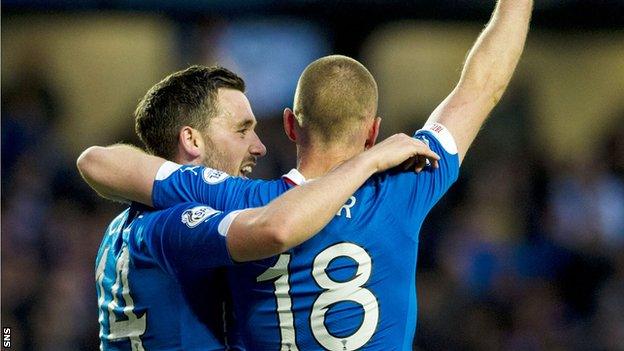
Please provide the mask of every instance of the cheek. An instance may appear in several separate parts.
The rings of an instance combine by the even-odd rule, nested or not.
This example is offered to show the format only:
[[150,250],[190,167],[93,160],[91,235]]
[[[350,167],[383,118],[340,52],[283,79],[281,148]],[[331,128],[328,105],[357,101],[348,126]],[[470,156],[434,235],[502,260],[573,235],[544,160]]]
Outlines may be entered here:
[[235,168],[237,172],[238,169],[247,157],[248,151],[248,147],[240,140],[230,140],[222,145],[222,154],[224,158],[228,160],[229,166]]
[[238,172],[238,167],[246,160],[249,154],[249,140],[246,138],[242,138],[237,134],[232,135],[222,135],[218,138],[213,139],[214,147],[219,150],[222,160],[227,162],[228,168],[235,168]]
[[235,157],[243,157],[247,154],[249,147],[246,139],[239,138],[234,140],[233,141],[232,139],[228,145],[228,149],[231,154]]

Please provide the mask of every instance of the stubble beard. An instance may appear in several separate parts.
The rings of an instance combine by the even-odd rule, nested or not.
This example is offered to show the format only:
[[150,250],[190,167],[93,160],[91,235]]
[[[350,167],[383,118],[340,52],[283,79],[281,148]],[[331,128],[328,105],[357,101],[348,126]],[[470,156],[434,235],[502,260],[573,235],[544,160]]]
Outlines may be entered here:
[[222,150],[213,143],[209,138],[205,138],[205,143],[206,147],[202,162],[207,167],[222,171],[234,176],[238,176],[239,171],[238,169],[239,165],[229,165],[226,156],[225,150]]

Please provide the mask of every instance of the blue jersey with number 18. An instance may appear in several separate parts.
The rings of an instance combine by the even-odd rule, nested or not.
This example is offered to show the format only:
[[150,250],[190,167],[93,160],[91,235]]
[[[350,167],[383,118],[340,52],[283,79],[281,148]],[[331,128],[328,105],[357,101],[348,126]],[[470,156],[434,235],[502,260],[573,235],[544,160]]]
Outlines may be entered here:
[[[244,343],[251,350],[411,350],[415,331],[417,311],[415,282],[419,231],[425,216],[458,176],[459,162],[455,143],[450,133],[441,125],[433,124],[417,132],[414,137],[426,142],[441,157],[439,169],[428,167],[421,173],[391,171],[373,176],[353,195],[325,228],[310,240],[278,256],[263,260],[233,266],[228,273],[237,321],[241,323]],[[267,181],[236,178],[209,168],[179,166],[168,162],[161,168],[154,184],[153,201],[157,207],[167,207],[183,201],[197,201],[221,210],[231,210],[264,205],[290,188],[306,181],[296,169],[278,180]]]
[[96,260],[96,286],[98,298],[101,350],[242,350],[235,328],[226,330],[224,326],[233,324],[223,305],[229,300],[225,271],[216,268],[232,264],[225,242],[225,235],[237,211],[225,213],[197,203],[183,203],[161,211],[148,211],[135,204],[112,221],[105,233]]

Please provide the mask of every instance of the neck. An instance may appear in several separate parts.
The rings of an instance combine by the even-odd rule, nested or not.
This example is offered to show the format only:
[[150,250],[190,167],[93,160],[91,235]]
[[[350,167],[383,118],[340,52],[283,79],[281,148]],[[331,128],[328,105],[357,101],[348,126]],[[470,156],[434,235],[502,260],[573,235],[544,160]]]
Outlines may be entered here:
[[314,179],[322,176],[334,168],[350,158],[365,150],[362,148],[350,148],[343,146],[311,147],[306,147],[297,145],[297,170],[307,179]]
[[193,157],[189,155],[182,154],[178,154],[176,158],[173,161],[179,164],[186,165],[198,165],[202,164],[202,160],[198,157]]

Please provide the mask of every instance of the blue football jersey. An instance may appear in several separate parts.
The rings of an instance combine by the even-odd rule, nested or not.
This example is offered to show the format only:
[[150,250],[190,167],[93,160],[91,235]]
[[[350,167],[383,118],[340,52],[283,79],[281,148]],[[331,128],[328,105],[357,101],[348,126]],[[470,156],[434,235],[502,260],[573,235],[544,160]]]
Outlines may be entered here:
[[197,203],[183,203],[161,211],[151,211],[134,204],[112,221],[105,233],[96,260],[96,286],[98,298],[101,350],[243,350],[231,318],[232,314],[225,311],[226,303],[230,299],[224,270],[216,268],[233,264],[225,244],[225,235],[237,211],[225,213]]
[[[276,257],[233,266],[228,271],[235,311],[246,347],[251,350],[411,350],[416,326],[417,307],[415,278],[420,227],[426,215],[457,178],[459,169],[459,160],[455,143],[450,133],[441,125],[433,124],[413,136],[423,141],[441,157],[438,170],[428,166],[422,173],[390,171],[373,176],[351,197],[323,230],[308,241]],[[180,166],[170,163],[162,166],[154,184],[153,200],[156,207],[167,207],[183,201],[196,201],[223,210],[233,210],[264,205],[292,187],[305,182],[303,176],[295,169],[281,179],[268,181],[236,178],[209,168]]]

